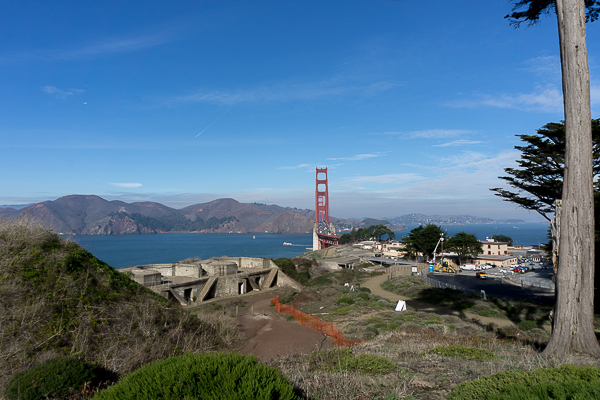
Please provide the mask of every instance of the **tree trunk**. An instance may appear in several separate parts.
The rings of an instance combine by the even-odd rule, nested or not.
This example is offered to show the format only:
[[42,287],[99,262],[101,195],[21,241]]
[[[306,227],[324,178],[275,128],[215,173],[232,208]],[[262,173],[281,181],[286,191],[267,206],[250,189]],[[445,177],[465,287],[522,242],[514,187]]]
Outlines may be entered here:
[[600,348],[593,329],[594,240],[592,150],[589,74],[587,56],[584,0],[556,0],[559,33],[566,131],[565,143],[566,147],[563,186],[559,249],[560,264],[556,275],[556,300],[552,336],[544,353],[552,355],[565,355],[579,352],[600,356]]

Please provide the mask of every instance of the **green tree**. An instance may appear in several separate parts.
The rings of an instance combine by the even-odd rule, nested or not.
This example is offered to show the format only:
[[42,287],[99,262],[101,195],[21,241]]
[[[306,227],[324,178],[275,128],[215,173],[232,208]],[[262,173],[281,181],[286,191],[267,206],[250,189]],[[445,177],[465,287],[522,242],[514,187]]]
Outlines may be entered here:
[[[600,356],[600,347],[594,333],[593,322],[594,258],[593,156],[592,151],[590,89],[586,37],[586,21],[592,21],[598,18],[600,2],[592,0],[514,0],[513,13],[506,16],[516,26],[525,21],[532,24],[537,22],[541,14],[555,11],[557,16],[561,62],[565,121],[565,156],[560,218],[559,246],[560,262],[556,276],[556,300],[551,338],[544,354],[561,356],[575,353],[581,353]],[[525,12],[517,11],[525,7]]]
[[455,252],[458,254],[459,264],[462,264],[462,258],[470,256],[476,256],[483,252],[482,244],[477,238],[474,234],[468,234],[463,231],[457,233],[453,236],[448,239],[445,246],[447,250]]
[[409,256],[416,258],[420,253],[427,260],[431,259],[434,251],[441,237],[447,235],[446,231],[441,227],[434,224],[428,224],[424,226],[421,225],[411,230],[408,235],[402,239],[402,243],[404,243]]
[[360,241],[369,240],[374,240],[381,241],[383,236],[387,235],[386,240],[391,240],[395,238],[395,234],[392,230],[387,227],[383,225],[372,225],[365,228],[360,228],[356,231],[353,227],[352,232],[341,235],[339,242],[343,244],[346,243],[352,243]]
[[496,234],[491,237],[497,242],[507,242],[509,246],[512,246],[513,242],[513,240],[511,237],[501,234]]
[[[490,189],[506,201],[512,202],[526,209],[538,212],[548,221],[555,210],[555,201],[562,198],[562,191],[564,168],[565,142],[565,122],[551,122],[538,129],[534,135],[517,135],[526,144],[514,147],[521,152],[521,156],[517,163],[520,168],[505,168],[506,176],[498,177],[506,182],[517,191],[513,191],[501,188]],[[600,173],[600,119],[592,119],[591,123],[593,144],[593,175],[597,189]]]

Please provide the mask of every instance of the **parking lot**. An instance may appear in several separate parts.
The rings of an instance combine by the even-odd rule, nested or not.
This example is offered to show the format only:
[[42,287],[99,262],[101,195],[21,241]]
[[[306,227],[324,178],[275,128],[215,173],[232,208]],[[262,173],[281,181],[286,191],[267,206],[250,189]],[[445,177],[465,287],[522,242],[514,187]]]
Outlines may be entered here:
[[495,269],[486,270],[488,277],[487,279],[478,279],[475,275],[475,271],[464,271],[456,274],[448,273],[428,273],[429,278],[442,284],[446,287],[480,293],[483,289],[486,295],[506,299],[510,298],[552,304],[554,301],[554,291],[549,289],[532,286],[526,282],[533,282],[545,280],[551,282],[552,270],[539,269],[523,274],[515,274],[513,278],[523,278],[523,284],[520,283],[520,279],[515,282],[503,279],[501,274]]

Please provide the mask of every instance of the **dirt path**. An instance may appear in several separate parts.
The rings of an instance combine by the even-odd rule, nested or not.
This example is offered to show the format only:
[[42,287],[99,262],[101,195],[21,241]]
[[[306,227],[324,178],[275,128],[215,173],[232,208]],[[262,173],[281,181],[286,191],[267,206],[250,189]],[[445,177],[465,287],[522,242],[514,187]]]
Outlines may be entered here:
[[419,311],[429,312],[444,315],[454,315],[464,319],[477,320],[482,324],[486,325],[490,323],[495,323],[498,327],[515,326],[513,322],[507,319],[494,318],[490,317],[485,317],[472,313],[455,310],[416,300],[411,299],[382,289],[381,285],[388,279],[388,275],[381,275],[370,279],[361,284],[361,287],[366,287],[371,290],[371,294],[376,295],[396,303],[400,300],[406,301],[407,307]]
[[270,301],[276,295],[271,292],[267,292],[244,298],[245,302],[249,303],[251,307],[244,311],[236,318],[239,328],[247,339],[236,351],[246,355],[252,354],[257,356],[260,360],[264,361],[283,356],[295,354],[307,354],[313,351],[333,347],[333,343],[329,337],[301,325],[295,321],[289,321],[283,316],[277,313],[274,307],[270,307]]

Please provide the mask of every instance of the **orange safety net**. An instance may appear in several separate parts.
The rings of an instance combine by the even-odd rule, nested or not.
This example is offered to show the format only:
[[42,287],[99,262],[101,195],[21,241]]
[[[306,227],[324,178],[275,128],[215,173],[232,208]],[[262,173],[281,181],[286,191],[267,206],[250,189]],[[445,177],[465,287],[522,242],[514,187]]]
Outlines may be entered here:
[[334,344],[340,347],[353,346],[363,341],[361,340],[354,340],[346,338],[340,331],[336,329],[332,323],[302,312],[288,305],[282,304],[278,301],[279,295],[272,299],[271,305],[275,305],[277,312],[283,314],[291,315],[302,325],[316,331],[332,337]]

